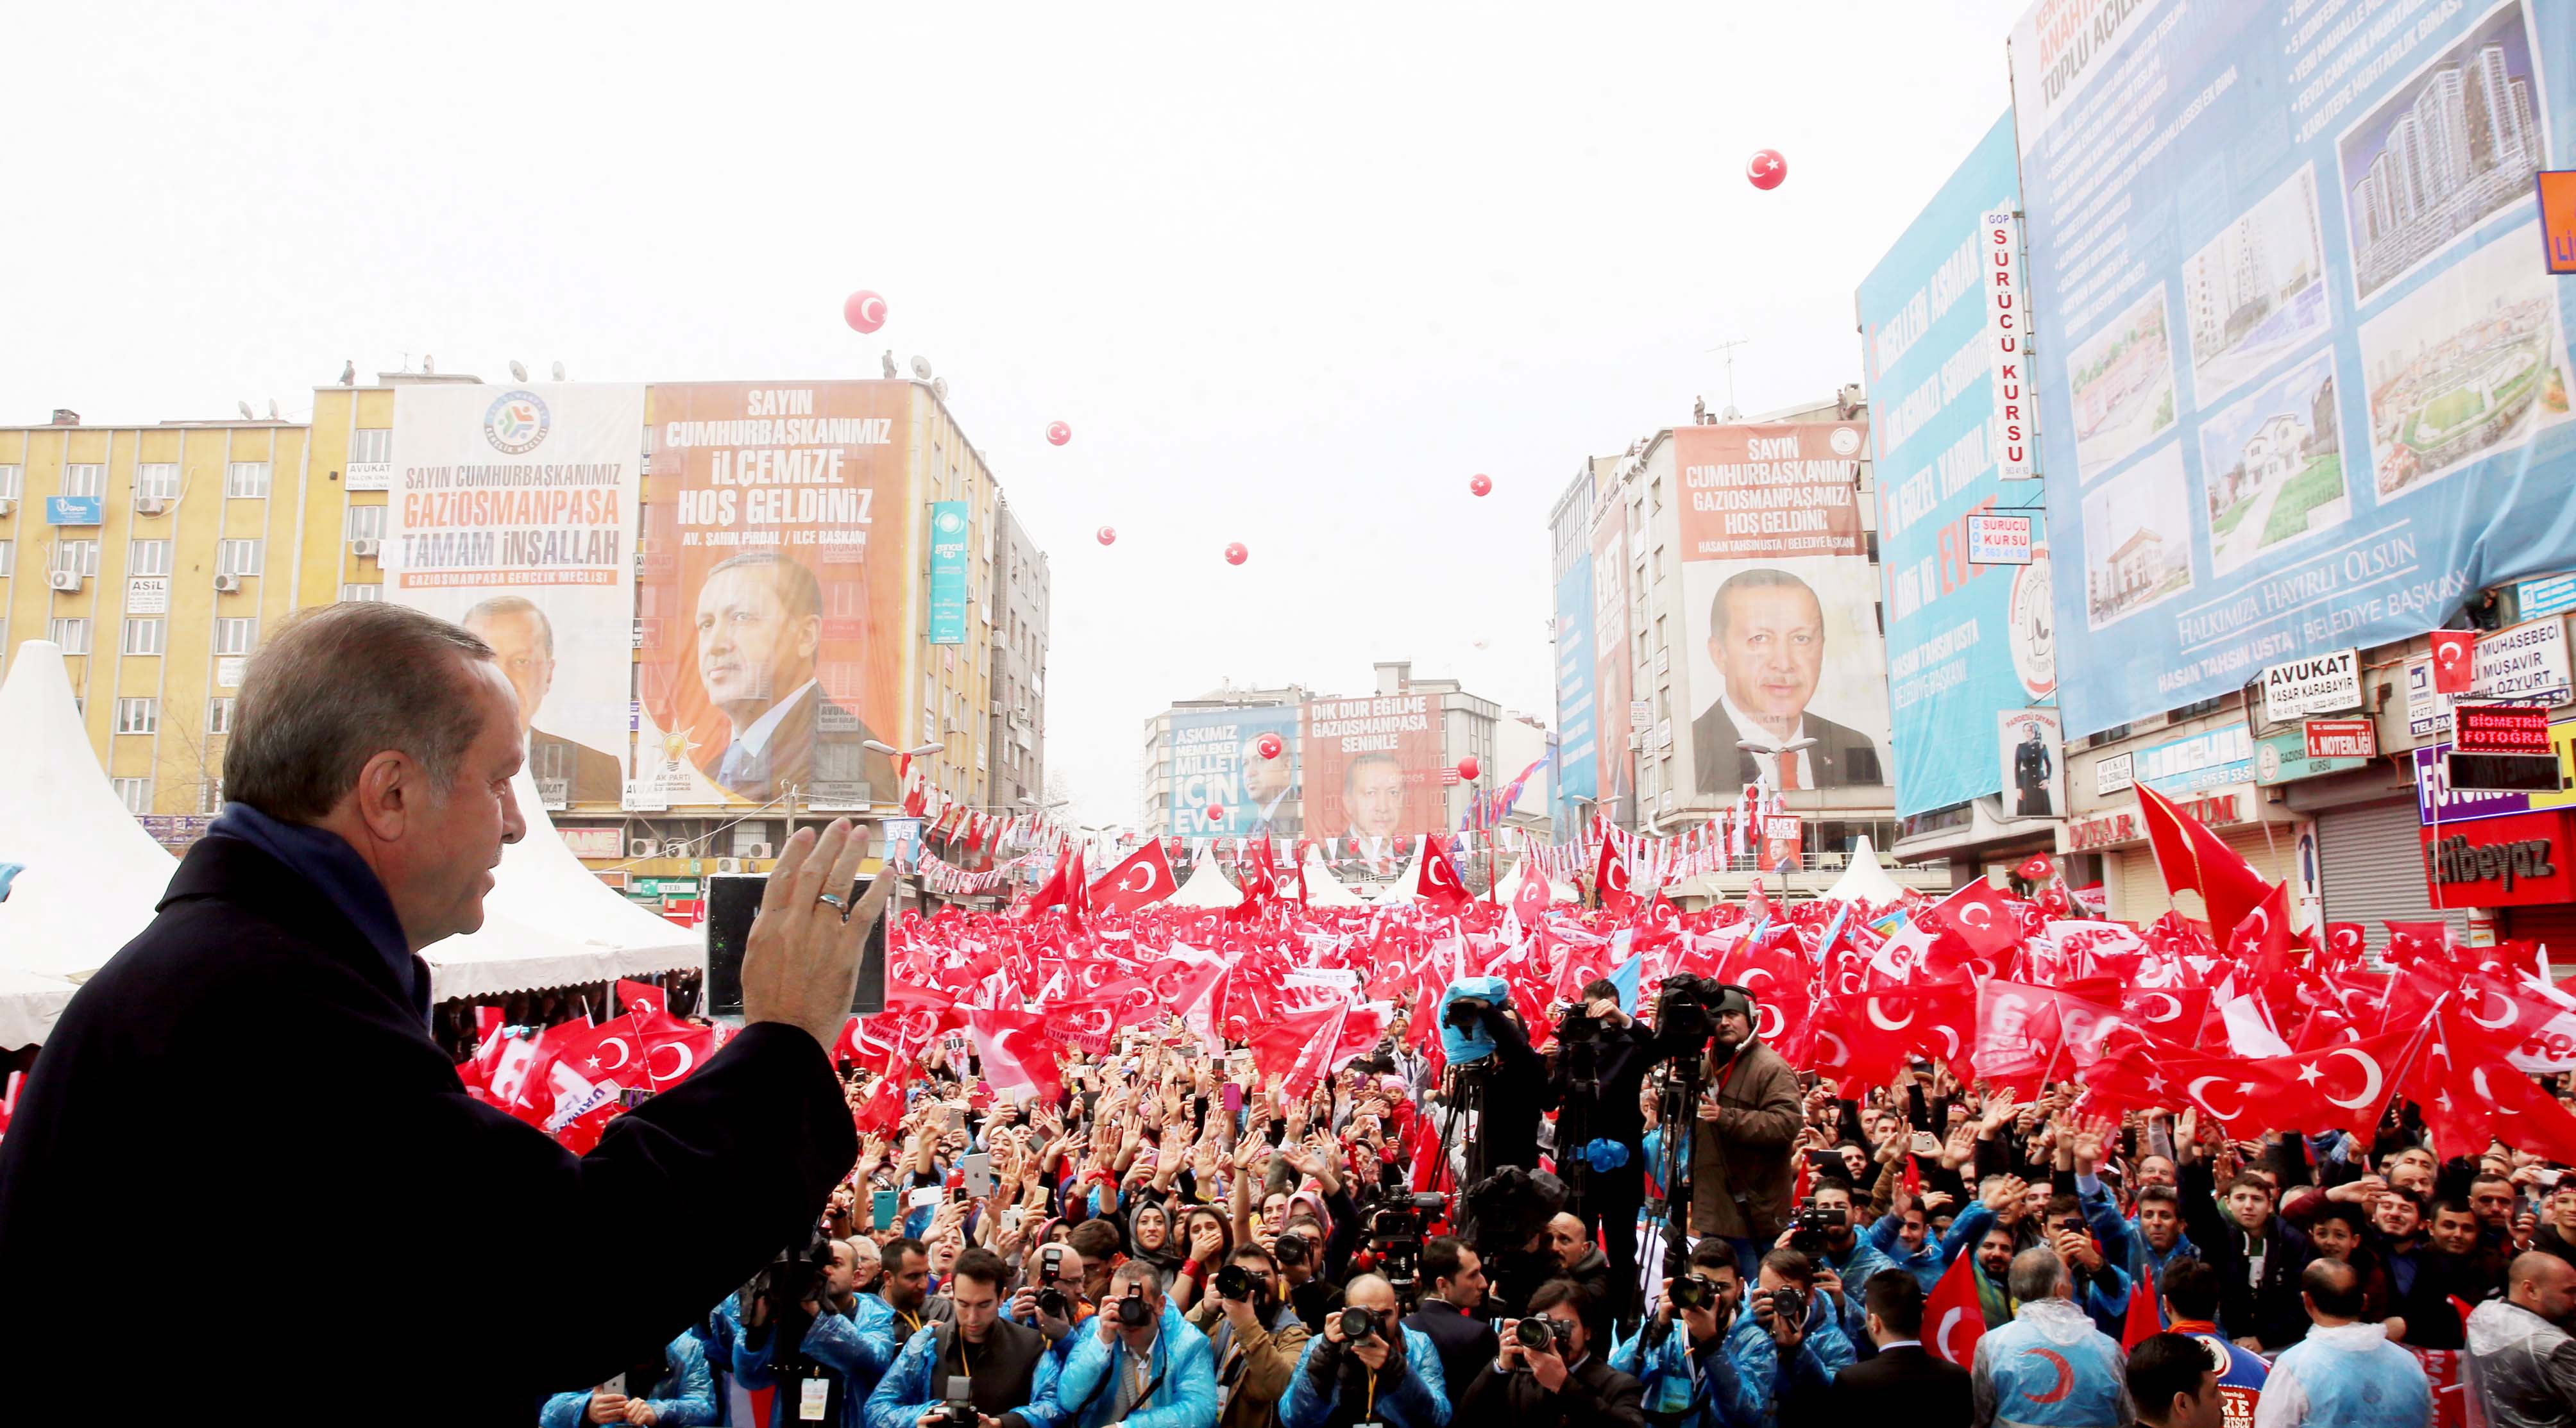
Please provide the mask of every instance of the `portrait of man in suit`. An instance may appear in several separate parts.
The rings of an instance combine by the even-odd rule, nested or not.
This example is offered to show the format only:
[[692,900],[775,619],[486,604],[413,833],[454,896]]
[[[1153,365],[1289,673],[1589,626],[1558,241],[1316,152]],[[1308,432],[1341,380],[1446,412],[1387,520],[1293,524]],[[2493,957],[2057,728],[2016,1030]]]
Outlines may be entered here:
[[517,698],[528,765],[542,795],[551,804],[559,797],[571,804],[620,802],[623,776],[618,756],[534,727],[539,711],[550,691],[555,669],[555,644],[551,622],[539,606],[523,596],[504,595],[487,598],[468,609],[458,623],[490,645]]
[[1781,751],[1805,738],[1813,743],[1778,755],[1778,781],[1783,790],[1842,787],[1882,783],[1877,747],[1871,737],[1808,712],[1824,667],[1827,643],[1825,612],[1814,589],[1793,573],[1772,567],[1739,571],[1720,584],[1712,599],[1707,653],[1722,677],[1722,694],[1693,721],[1698,791],[1731,794],[1746,784],[1762,782],[1772,754],[1737,748],[1746,742],[1763,751]]
[[1259,737],[1245,740],[1237,751],[1244,787],[1251,806],[1252,831],[1293,837],[1299,830],[1300,820],[1290,755],[1285,747],[1277,757],[1264,758],[1259,751]]
[[1373,751],[1355,756],[1343,772],[1343,809],[1350,826],[1350,838],[1389,840],[1402,833],[1406,781],[1401,763],[1394,753]]
[[816,678],[823,619],[822,589],[811,568],[774,552],[735,555],[710,568],[700,588],[694,616],[698,674],[709,699],[727,718],[731,733],[710,774],[736,797],[767,803],[790,787],[837,802],[893,799],[898,789],[890,759],[863,744],[874,736],[857,715],[828,698]]

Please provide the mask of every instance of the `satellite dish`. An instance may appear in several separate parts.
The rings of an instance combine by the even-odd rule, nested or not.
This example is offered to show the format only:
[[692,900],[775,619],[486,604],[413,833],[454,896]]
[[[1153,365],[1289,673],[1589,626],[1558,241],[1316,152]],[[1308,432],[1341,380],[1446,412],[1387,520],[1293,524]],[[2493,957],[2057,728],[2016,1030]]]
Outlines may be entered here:
[[558,361],[552,364],[552,376],[553,380],[560,383],[569,380],[564,362]]
[[516,360],[508,362],[508,369],[514,381],[525,383],[528,379],[526,369],[522,363]]
[[273,421],[282,421],[276,399],[270,399],[267,405],[268,409],[268,420]]
[[910,360],[910,368],[916,379],[927,382],[932,379],[933,374],[931,366],[925,357],[915,355]]
[[237,408],[242,419],[246,421],[256,420],[252,407],[247,401],[237,401]]
[[948,385],[944,377],[935,377],[931,383],[931,388],[935,396],[945,402],[948,392]]

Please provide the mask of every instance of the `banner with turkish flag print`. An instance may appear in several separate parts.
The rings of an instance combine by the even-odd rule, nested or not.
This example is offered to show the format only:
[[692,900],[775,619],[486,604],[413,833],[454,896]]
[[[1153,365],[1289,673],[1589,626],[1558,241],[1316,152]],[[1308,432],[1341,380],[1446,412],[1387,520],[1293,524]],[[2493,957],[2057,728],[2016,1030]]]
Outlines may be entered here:
[[2475,687],[2475,654],[2477,634],[2474,630],[2436,630],[2429,633],[2431,662],[2435,691],[2445,695],[2463,695],[2472,693]]
[[2143,782],[2136,787],[2144,823],[2159,871],[2170,892],[2194,891],[2202,895],[2212,935],[2223,943],[2243,919],[2271,893],[2273,887],[2248,861],[2198,821]]
[[2316,1132],[2343,1128],[2365,1137],[2374,1134],[2390,1097],[2397,1091],[2425,1037],[2422,1028],[2339,1044],[2312,1052],[2250,1060],[2236,1057],[2183,1054],[2162,1058],[2162,1076],[2180,1085],[2183,1096],[2221,1124],[2232,1138],[2250,1138],[2270,1129]]
[[1975,1253],[1965,1251],[1957,1255],[1925,1300],[1922,1324],[1923,1345],[1938,1357],[1962,1369],[1973,1369],[1977,1343],[1984,1331],[1983,1313],[1976,1276]]
[[1417,878],[1416,893],[1436,910],[1453,912],[1471,902],[1472,896],[1465,887],[1454,862],[1438,837],[1427,837],[1424,842]]
[[1179,887],[1160,839],[1151,839],[1114,867],[1098,886],[1094,899],[1095,909],[1103,914],[1127,914],[1169,898]]

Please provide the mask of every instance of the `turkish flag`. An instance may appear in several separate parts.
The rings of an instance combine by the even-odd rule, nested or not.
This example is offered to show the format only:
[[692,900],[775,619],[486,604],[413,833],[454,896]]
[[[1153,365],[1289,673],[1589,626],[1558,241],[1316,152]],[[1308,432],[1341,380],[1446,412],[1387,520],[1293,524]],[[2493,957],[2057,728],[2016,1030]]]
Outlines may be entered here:
[[[2509,1146],[2563,1164],[2576,1162],[2576,1118],[2525,1074],[2502,1062],[2492,1062],[2472,1069],[2472,1088],[2492,1098],[2491,1134]],[[2476,1155],[2485,1149],[2481,1145],[2464,1152]]]
[[977,1008],[969,1011],[969,1030],[987,1079],[1001,1092],[1028,1091],[1049,1104],[1060,1099],[1063,1091],[1058,1069],[1056,1044],[1046,1033],[1047,1015],[1000,1008]]
[[1935,1355],[1965,1370],[1973,1367],[1977,1342],[1984,1332],[1983,1312],[1975,1276],[1975,1254],[1963,1251],[1950,1264],[1925,1301],[1922,1325],[1923,1344]]
[[2153,1274],[2141,1274],[2136,1277],[2127,1305],[2121,1337],[2123,1351],[2134,1350],[2139,1343],[2163,1331],[2164,1327],[2158,1303]]
[[1033,919],[1047,909],[1065,901],[1067,893],[1067,879],[1070,860],[1069,855],[1060,853],[1048,880],[1035,891],[1019,910],[1021,918]]
[[1936,974],[1944,971],[1938,945],[1943,939],[1955,944],[1959,956],[1991,959],[2018,946],[2024,938],[2013,901],[1980,878],[1936,904],[1917,913],[1914,919],[1935,936],[1936,950],[1931,962]]
[[1552,893],[1547,875],[1524,864],[1521,881],[1511,905],[1512,912],[1522,928],[1534,930],[1544,922]]
[[2204,900],[2212,935],[2224,941],[2273,889],[2245,858],[2147,784],[2137,786],[2143,820],[2159,870],[2170,892],[2198,891]]
[[1100,885],[1094,901],[1096,911],[1120,914],[1131,913],[1161,901],[1177,891],[1178,883],[1160,840],[1154,838],[1111,869]]
[[627,1015],[648,1017],[667,1014],[668,1008],[662,989],[647,983],[621,978],[616,985],[619,1002]]
[[1438,912],[1454,912],[1472,902],[1472,896],[1465,888],[1455,863],[1450,857],[1440,838],[1427,836],[1419,864],[1416,893]]
[[2429,636],[2435,691],[2447,695],[2471,694],[2475,686],[2475,651],[2478,634],[2473,630],[2435,630]]
[[1629,870],[1625,861],[1616,852],[1613,838],[1604,834],[1595,871],[1596,896],[1600,906],[1620,915],[1625,915],[1633,908],[1635,900],[1631,887]]
[[890,1074],[881,1078],[853,1112],[854,1127],[862,1134],[890,1135],[901,1123],[905,1106],[903,1090],[905,1077],[898,1074]]
[[1257,1071],[1264,1077],[1288,1074],[1310,1055],[1314,1044],[1333,1030],[1347,1008],[1346,1001],[1281,1012],[1247,1038]]
[[2182,1084],[2185,1095],[2238,1139],[2253,1136],[2268,1128],[2316,1132],[2342,1128],[2363,1136],[2374,1134],[2389,1099],[2407,1073],[2417,1047],[2420,1028],[2341,1044],[2308,1053],[2251,1060],[2230,1057],[2170,1056],[2164,1059],[2164,1075]]

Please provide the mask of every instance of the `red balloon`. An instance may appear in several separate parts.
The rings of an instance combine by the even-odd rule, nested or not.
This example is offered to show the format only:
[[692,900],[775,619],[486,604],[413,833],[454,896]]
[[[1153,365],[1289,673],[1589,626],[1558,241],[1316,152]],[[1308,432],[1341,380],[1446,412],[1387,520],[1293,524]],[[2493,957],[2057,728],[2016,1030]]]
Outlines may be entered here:
[[1248,550],[1242,543],[1229,543],[1224,550],[1224,558],[1229,564],[1239,566],[1248,559]]
[[1265,759],[1277,758],[1285,748],[1282,740],[1275,734],[1264,733],[1256,743],[1257,752]]
[[1113,527],[1103,525],[1096,533],[1096,538],[1101,545],[1106,546],[1114,544],[1117,534]]
[[1477,474],[1470,479],[1469,488],[1472,494],[1479,497],[1487,495],[1492,488],[1493,483],[1489,477],[1483,474]]
[[1456,771],[1462,781],[1473,781],[1480,775],[1480,763],[1473,755],[1460,759],[1456,766]]
[[882,326],[886,318],[886,301],[878,294],[867,289],[852,292],[845,300],[844,309],[845,322],[853,329],[861,333],[874,333]]
[[1062,446],[1069,442],[1071,435],[1070,425],[1062,421],[1056,421],[1049,425],[1046,432],[1046,438],[1053,445]]
[[1758,189],[1767,191],[1777,188],[1785,179],[1787,172],[1785,159],[1777,150],[1765,149],[1755,153],[1748,163],[1746,173],[1749,182]]
[[1212,823],[1219,823],[1225,821],[1226,811],[1222,805],[1212,804],[1205,810],[1207,819]]

